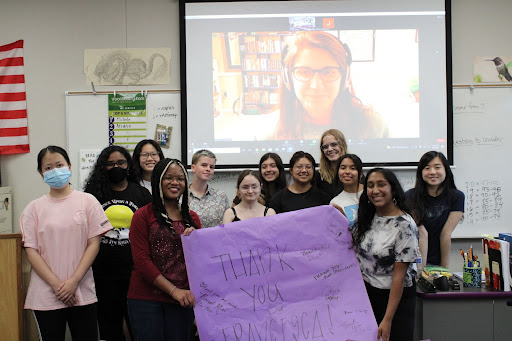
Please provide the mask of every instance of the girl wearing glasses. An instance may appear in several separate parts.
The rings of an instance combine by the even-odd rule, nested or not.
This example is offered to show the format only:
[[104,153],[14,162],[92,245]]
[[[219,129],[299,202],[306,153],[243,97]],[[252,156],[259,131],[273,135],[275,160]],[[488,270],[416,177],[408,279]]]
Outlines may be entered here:
[[147,204],[151,201],[151,195],[148,190],[140,185],[135,175],[133,161],[128,151],[121,146],[109,146],[101,152],[91,173],[86,182],[84,191],[93,195],[98,199],[111,223],[113,228],[102,236],[99,254],[93,264],[93,269],[98,299],[98,322],[101,340],[124,340],[123,325],[123,316],[130,327],[127,311],[126,299],[133,262],[128,234],[133,213]]
[[315,161],[311,154],[301,151],[295,152],[290,160],[290,170],[293,180],[292,184],[286,188],[278,192],[271,200],[270,206],[278,213],[293,211],[316,206],[325,205],[329,204],[330,199],[329,195],[313,186],[313,182],[315,170]]
[[237,188],[241,201],[239,204],[229,209],[228,208],[224,214],[223,221],[224,224],[236,221],[276,214],[275,211],[267,206],[262,205],[258,200],[260,196],[262,188],[262,180],[259,172],[247,169],[241,172],[237,181]]
[[185,341],[194,340],[195,331],[193,308],[196,301],[189,287],[181,236],[187,236],[196,228],[200,228],[201,224],[198,215],[189,209],[189,193],[187,172],[180,161],[167,158],[157,163],[152,174],[152,202],[136,212],[132,221],[129,235],[133,252],[134,268],[130,281],[128,305],[135,340],[161,341],[170,340]]
[[341,128],[349,138],[378,138],[387,136],[387,128],[381,117],[370,108],[364,105],[355,95],[350,74],[351,54],[347,46],[341,43],[339,39],[329,33],[321,31],[300,31],[288,40],[282,52],[281,59],[283,70],[283,80],[281,86],[279,121],[276,130],[276,139],[316,139],[325,130],[334,127]]
[[156,141],[149,139],[144,139],[137,144],[133,152],[134,166],[134,170],[140,184],[151,192],[151,174],[157,162],[164,158],[164,156],[160,146]]
[[[287,187],[287,178],[282,160],[278,154],[271,152],[265,154],[260,158],[259,165],[259,173],[261,177],[262,184],[261,195],[259,200],[260,204],[264,204],[265,206],[269,206],[271,199],[277,192]],[[233,202],[233,207],[242,201],[238,190]]]
[[317,172],[316,184],[318,188],[329,194],[332,199],[343,190],[343,183],[336,180],[338,176],[338,162],[341,157],[347,153],[347,144],[344,136],[342,132],[336,129],[329,129],[322,134],[320,141],[320,147],[321,155],[318,173]]

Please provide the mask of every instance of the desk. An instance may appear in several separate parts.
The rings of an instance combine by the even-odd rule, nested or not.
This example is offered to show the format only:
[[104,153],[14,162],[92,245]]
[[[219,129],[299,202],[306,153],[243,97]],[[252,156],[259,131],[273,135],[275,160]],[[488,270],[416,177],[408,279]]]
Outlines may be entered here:
[[422,339],[430,339],[434,341],[452,340],[477,340],[500,341],[512,339],[512,306],[508,306],[507,302],[512,305],[512,292],[494,291],[484,288],[464,288],[460,280],[461,291],[439,291],[435,293],[426,293],[418,288],[417,293],[415,340]]

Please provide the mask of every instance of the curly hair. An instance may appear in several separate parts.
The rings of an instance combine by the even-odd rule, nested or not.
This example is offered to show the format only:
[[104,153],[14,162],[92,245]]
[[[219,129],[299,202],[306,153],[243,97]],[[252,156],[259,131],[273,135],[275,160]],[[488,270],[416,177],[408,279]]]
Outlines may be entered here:
[[126,180],[138,183],[137,177],[133,171],[134,167],[133,161],[128,151],[124,147],[114,145],[104,148],[98,157],[93,169],[86,181],[83,191],[91,194],[96,197],[98,201],[103,202],[112,195],[111,184],[107,175],[107,161],[111,154],[115,152],[119,152],[126,158],[128,167],[127,168],[128,172]]
[[371,174],[374,173],[378,173],[382,174],[391,187],[392,195],[396,202],[396,204],[404,213],[409,213],[409,209],[406,203],[405,195],[402,187],[395,174],[391,170],[384,168],[373,168],[368,173],[364,182],[364,189],[359,201],[358,218],[351,231],[353,236],[353,245],[359,245],[363,241],[366,234],[371,228],[372,222],[376,213],[376,208],[369,200],[367,192],[367,184]]
[[142,181],[143,171],[141,166],[140,165],[140,156],[142,149],[145,145],[150,144],[155,148],[158,153],[159,157],[160,160],[164,159],[164,155],[160,146],[157,142],[151,139],[144,139],[139,142],[136,146],[133,152],[133,159],[134,165],[133,170],[138,182]]
[[189,206],[189,180],[187,172],[182,163],[176,159],[165,158],[157,163],[154,168],[151,176],[152,196],[152,208],[155,216],[161,225],[168,226],[172,229],[172,220],[168,217],[164,202],[165,202],[161,185],[163,176],[164,176],[168,168],[173,164],[178,165],[182,170],[185,176],[185,190],[182,196],[180,210],[186,227],[197,227],[194,222],[191,216]]

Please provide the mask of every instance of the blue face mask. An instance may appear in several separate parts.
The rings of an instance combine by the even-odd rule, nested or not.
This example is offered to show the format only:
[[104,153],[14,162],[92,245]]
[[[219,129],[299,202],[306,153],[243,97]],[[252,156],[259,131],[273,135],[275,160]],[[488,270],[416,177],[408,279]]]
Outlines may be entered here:
[[48,184],[51,187],[55,189],[60,189],[65,187],[68,183],[68,181],[71,175],[69,167],[63,167],[59,168],[55,168],[51,170],[47,171],[43,173],[44,178],[44,182]]

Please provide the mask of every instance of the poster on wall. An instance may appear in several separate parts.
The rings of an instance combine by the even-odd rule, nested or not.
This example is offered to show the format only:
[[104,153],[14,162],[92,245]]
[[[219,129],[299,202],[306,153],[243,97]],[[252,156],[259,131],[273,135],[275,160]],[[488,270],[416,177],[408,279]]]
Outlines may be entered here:
[[352,243],[347,219],[331,205],[312,208],[270,216],[239,221],[211,228],[194,231],[190,236],[182,238],[190,286],[196,302],[195,315],[201,340],[331,340],[377,340],[377,326],[364,284]]
[[88,86],[91,82],[101,85],[115,85],[119,86],[130,85],[170,84],[170,74],[171,48],[125,48],[123,49],[84,49],[84,68],[85,82]]
[[510,73],[512,70],[512,56],[505,56],[476,56],[473,60],[473,81],[476,83],[505,83],[512,82],[512,77]]
[[101,152],[101,149],[80,149],[79,154],[80,152],[79,159],[79,180],[78,184],[73,184],[75,187],[75,189],[82,190],[85,186],[86,181],[88,178],[96,163],[97,159]]
[[121,146],[129,151],[133,151],[137,143],[142,139],[146,138],[147,134],[146,94],[137,93],[133,94],[108,94],[108,113],[109,127],[108,131],[109,137],[109,145],[116,145]]

